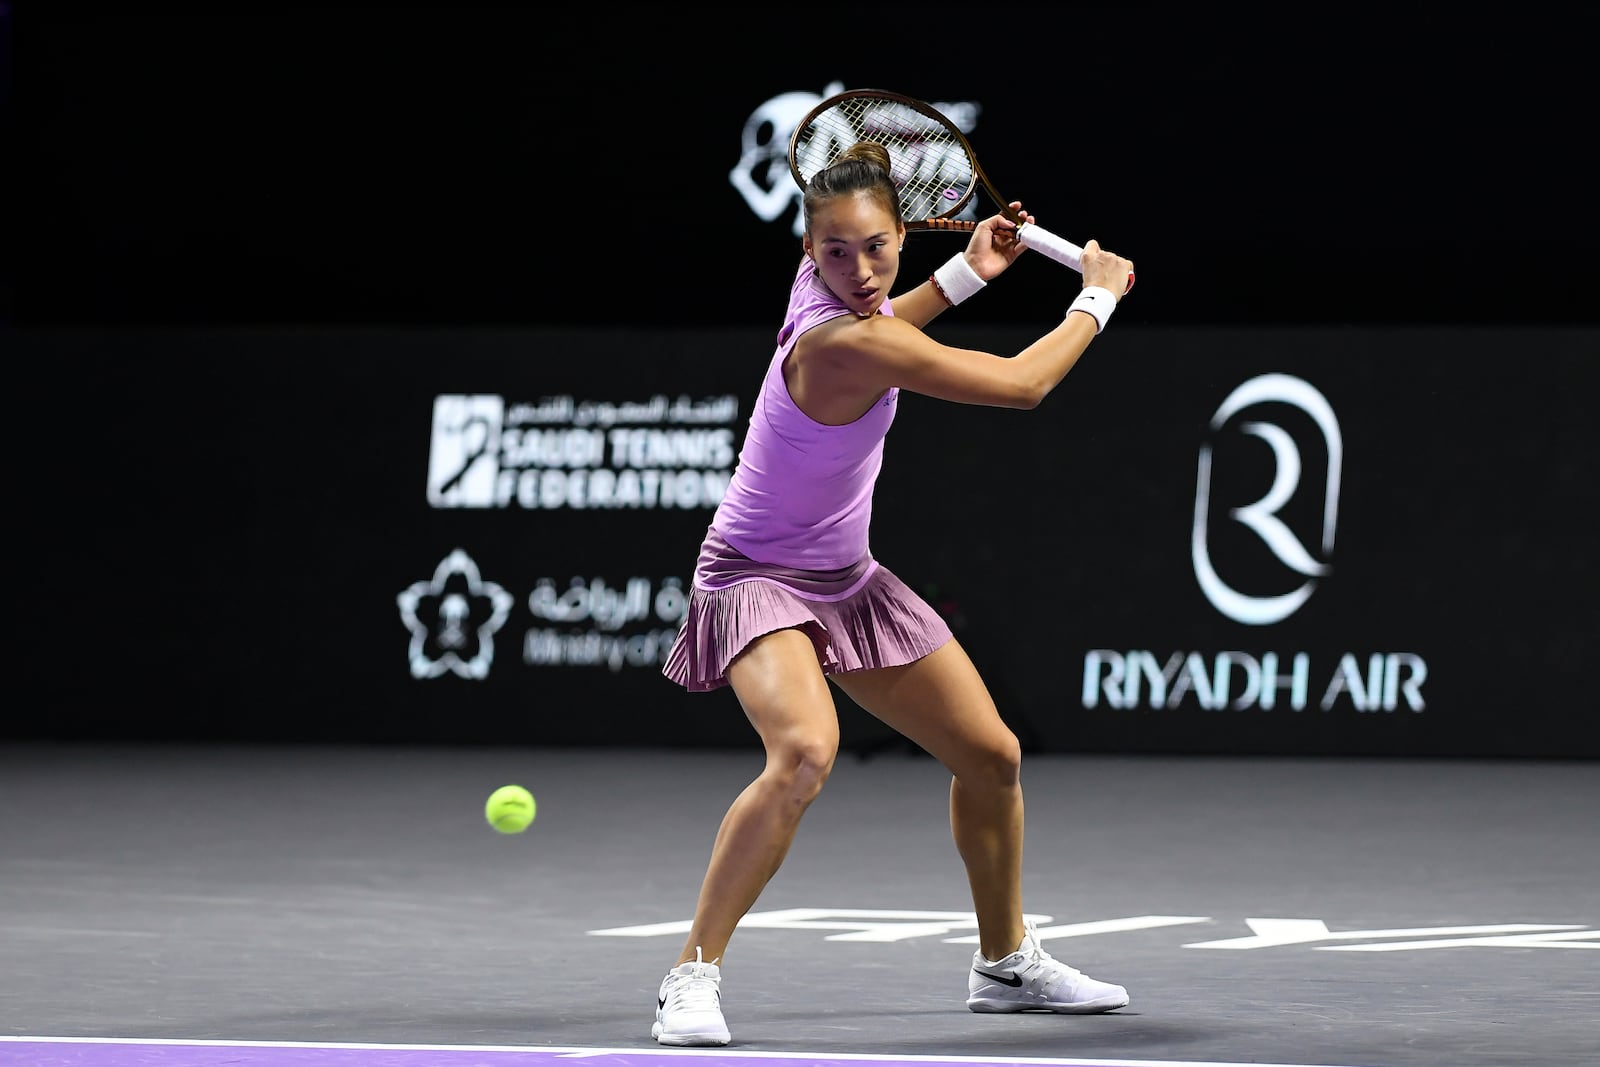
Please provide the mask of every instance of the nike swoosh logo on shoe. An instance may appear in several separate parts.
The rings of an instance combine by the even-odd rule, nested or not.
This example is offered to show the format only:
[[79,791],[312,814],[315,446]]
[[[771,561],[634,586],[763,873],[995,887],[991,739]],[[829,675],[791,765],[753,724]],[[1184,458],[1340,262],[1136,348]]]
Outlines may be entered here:
[[1002,976],[985,972],[974,967],[973,972],[987,979],[1012,987],[1020,987],[1022,983],[1022,979],[1018,975]]

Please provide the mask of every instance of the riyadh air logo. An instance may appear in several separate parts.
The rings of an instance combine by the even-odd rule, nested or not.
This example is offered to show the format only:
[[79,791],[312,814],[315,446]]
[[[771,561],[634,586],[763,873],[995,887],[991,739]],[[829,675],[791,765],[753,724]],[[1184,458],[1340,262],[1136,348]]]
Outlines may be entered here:
[[1195,573],[1205,597],[1225,616],[1245,625],[1269,625],[1287,618],[1304,605],[1331,568],[1342,465],[1342,436],[1336,416],[1326,399],[1307,382],[1286,374],[1267,374],[1242,383],[1222,402],[1210,421],[1211,438],[1200,449],[1191,547]]
[[476,564],[463,550],[456,549],[440,562],[431,579],[414,583],[397,596],[402,619],[411,634],[408,652],[409,671],[414,678],[433,678],[448,673],[476,681],[486,677],[494,658],[494,636],[507,620],[514,598],[499,585],[482,580]]

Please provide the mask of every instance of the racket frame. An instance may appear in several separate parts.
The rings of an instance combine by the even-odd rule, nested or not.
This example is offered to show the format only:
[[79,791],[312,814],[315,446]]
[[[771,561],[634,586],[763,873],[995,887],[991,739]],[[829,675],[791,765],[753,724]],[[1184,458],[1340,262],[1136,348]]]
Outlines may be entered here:
[[901,205],[902,220],[908,231],[933,230],[972,233],[977,227],[977,222],[951,218],[970,203],[980,185],[997,206],[1001,215],[1017,225],[1017,240],[1081,274],[1082,248],[1032,223],[1025,222],[998,191],[983,169],[968,139],[950,118],[928,103],[894,91],[864,88],[843,91],[821,101],[798,122],[790,136],[788,161],[792,176],[803,192],[807,187],[808,177],[801,172],[798,157],[802,134],[811,128],[819,116],[849,100],[866,98],[911,109],[944,128],[964,153],[974,178],[963,194],[943,211],[925,218],[905,219],[903,201]]

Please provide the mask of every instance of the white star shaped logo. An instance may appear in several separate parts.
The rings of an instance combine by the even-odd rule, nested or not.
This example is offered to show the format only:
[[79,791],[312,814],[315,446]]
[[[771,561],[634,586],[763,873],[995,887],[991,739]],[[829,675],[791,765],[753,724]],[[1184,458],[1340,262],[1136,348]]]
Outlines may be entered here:
[[430,580],[414,583],[397,596],[402,619],[411,633],[408,656],[410,671],[414,678],[432,678],[447,673],[478,681],[486,677],[493,660],[493,635],[505,624],[514,598],[498,584],[483,581],[475,562],[462,550],[456,549],[441,561]]

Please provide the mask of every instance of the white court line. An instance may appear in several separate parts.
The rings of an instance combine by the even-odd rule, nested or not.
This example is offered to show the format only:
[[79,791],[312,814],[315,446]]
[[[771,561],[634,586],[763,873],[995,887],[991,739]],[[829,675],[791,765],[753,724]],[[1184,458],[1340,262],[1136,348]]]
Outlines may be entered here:
[[851,1061],[860,1062],[973,1064],[988,1063],[1051,1065],[1070,1067],[1342,1067],[1334,1064],[1293,1064],[1256,1061],[1243,1062],[1016,1057],[984,1055],[964,1056],[739,1051],[724,1047],[710,1048],[631,1047],[627,1048],[493,1045],[361,1043],[287,1041],[25,1036],[0,1036],[0,1043],[29,1043],[95,1045],[353,1050],[414,1052],[519,1053],[569,1059],[622,1056],[636,1059],[662,1057],[801,1060],[815,1062]]

